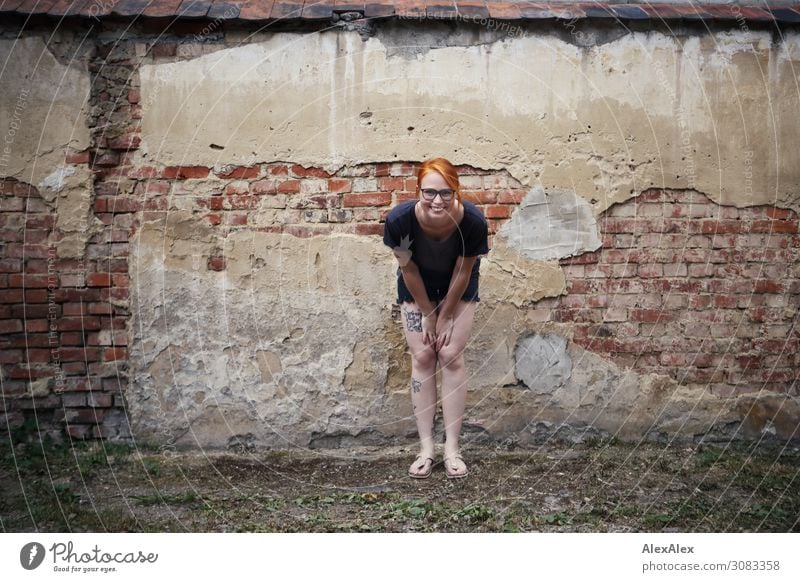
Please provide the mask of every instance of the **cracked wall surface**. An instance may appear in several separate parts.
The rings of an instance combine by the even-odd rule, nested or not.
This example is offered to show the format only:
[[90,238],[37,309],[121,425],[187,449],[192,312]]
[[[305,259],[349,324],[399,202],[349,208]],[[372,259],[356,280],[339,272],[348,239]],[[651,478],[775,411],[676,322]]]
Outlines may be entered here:
[[[799,132],[792,73],[800,56],[798,36],[791,31],[778,40],[766,31],[733,30],[703,34],[647,32],[583,35],[583,45],[543,32],[503,38],[467,28],[415,32],[414,51],[402,25],[388,25],[364,40],[357,33],[274,34],[228,48],[184,51],[182,59],[158,59],[139,68],[143,109],[141,141],[134,163],[208,167],[287,160],[333,172],[359,164],[443,155],[458,164],[503,172],[529,190],[500,229],[482,266],[482,301],[467,356],[471,388],[465,425],[478,436],[520,434],[521,441],[564,431],[576,438],[604,433],[633,438],[648,434],[724,434],[742,407],[711,397],[687,412],[692,394],[668,376],[637,374],[561,339],[558,384],[539,376],[540,359],[530,363],[530,333],[550,318],[545,300],[568,292],[559,259],[597,250],[601,246],[599,218],[607,208],[652,187],[696,189],[722,205],[745,206],[767,203],[797,208],[800,179],[797,151],[779,145]],[[192,416],[174,430],[183,439],[218,445],[225,433],[271,445],[333,446],[347,442],[367,443],[414,433],[405,386],[408,354],[398,328],[384,321],[394,290],[393,265],[379,244],[335,236],[312,252],[307,241],[269,234],[281,250],[276,255],[252,255],[252,241],[226,246],[225,290],[236,297],[249,287],[273,304],[239,299],[202,307],[200,313],[234,320],[211,328],[228,330],[211,352],[225,354],[209,377],[217,387],[194,388],[205,369],[194,367],[180,384],[205,395],[201,405],[190,398]],[[375,284],[356,293],[319,266],[335,259],[324,247],[349,249],[334,260],[346,280],[360,280],[359,265],[368,264]],[[345,319],[345,333],[327,337],[318,318],[334,320]],[[135,367],[144,371],[152,364],[148,349],[133,352]],[[549,324],[550,339],[571,336],[571,324]],[[252,320],[234,315],[240,302],[254,305]],[[780,435],[789,436],[794,411],[783,417]],[[158,239],[148,229],[139,241],[146,247]],[[193,280],[192,286],[218,288],[221,282]],[[152,420],[140,394],[138,417]],[[187,243],[167,237],[173,248],[187,253]],[[352,313],[370,317],[350,330]],[[291,356],[291,346],[303,347],[303,356]],[[148,384],[146,372],[137,383],[143,391]],[[273,343],[254,350],[261,337]],[[241,381],[242,395],[228,394]],[[230,340],[241,347],[222,350]],[[181,296],[177,287],[165,296]],[[209,394],[224,402],[210,404]]]
[[[391,349],[383,334],[384,320],[388,317],[389,303],[377,300],[391,287],[391,272],[385,268],[385,253],[373,240],[355,236],[301,238],[269,233],[240,232],[221,239],[186,213],[174,212],[163,222],[145,222],[135,239],[131,270],[138,283],[131,299],[137,322],[130,360],[136,375],[129,395],[134,432],[138,437],[182,445],[212,447],[227,443],[228,439],[248,435],[258,444],[279,447],[311,445],[320,435],[362,437],[379,427],[383,435],[391,434],[402,417],[385,409],[387,374]],[[226,259],[226,271],[208,272],[198,259],[219,251]]]
[[[409,29],[390,23],[364,42],[355,32],[283,33],[182,61],[147,64],[141,68],[142,100],[150,105],[142,123],[142,158],[175,165],[284,160],[335,170],[345,164],[383,160],[418,160],[441,154],[455,163],[496,170],[505,169],[524,184],[573,191],[593,204],[596,213],[648,187],[695,188],[721,204],[740,206],[765,203],[797,208],[800,167],[797,148],[787,147],[798,134],[796,68],[800,53],[800,35],[790,30],[778,37],[767,31],[734,29],[704,34],[656,31],[627,33],[601,45],[579,46],[552,34],[531,32],[517,37],[494,36],[480,28]],[[408,44],[429,48],[408,54],[401,49]],[[301,107],[292,95],[303,95]]]
[[[516,38],[473,27],[392,22],[367,32],[229,32],[165,42],[137,32],[120,41],[105,35],[88,70],[101,72],[90,86],[86,68],[35,37],[2,48],[23,55],[10,69],[21,85],[36,71],[16,148],[7,160],[14,180],[3,182],[4,226],[58,245],[60,277],[60,326],[69,395],[55,396],[46,353],[23,365],[15,363],[32,337],[46,348],[46,255],[33,255],[17,233],[10,239],[3,344],[5,389],[10,398],[61,412],[72,438],[126,436],[121,417],[129,415],[132,434],[142,442],[185,447],[326,447],[413,442],[417,435],[409,398],[410,358],[394,304],[396,263],[379,238],[388,208],[415,193],[414,163],[439,154],[460,165],[466,198],[476,202],[489,220],[491,251],[481,263],[481,300],[465,356],[470,377],[464,430],[471,440],[530,442],[557,435],[576,440],[602,435],[636,438],[797,437],[797,367],[795,317],[800,291],[798,219],[800,176],[797,105],[798,33],[756,30],[637,32],[582,25],[580,41],[565,28],[532,27]],[[30,183],[45,201],[33,210],[45,216],[31,217]],[[704,353],[703,325],[713,331],[714,354]],[[2,85],[4,104],[20,98],[15,86]],[[26,413],[11,409],[5,417],[20,425]],[[725,353],[724,339],[735,341],[737,354]],[[91,138],[84,113],[89,94]]]
[[88,168],[69,164],[66,159],[71,151],[79,151],[88,147],[90,139],[86,116],[90,81],[84,62],[80,57],[74,62],[65,62],[52,52],[41,36],[29,36],[20,39],[0,41],[0,55],[7,55],[0,86],[0,126],[5,132],[1,156],[0,176],[13,178],[33,186],[51,209],[57,210],[56,223],[63,236],[54,243],[60,257],[80,258],[84,253],[90,235],[100,232],[100,224],[91,216],[92,186],[91,173]]

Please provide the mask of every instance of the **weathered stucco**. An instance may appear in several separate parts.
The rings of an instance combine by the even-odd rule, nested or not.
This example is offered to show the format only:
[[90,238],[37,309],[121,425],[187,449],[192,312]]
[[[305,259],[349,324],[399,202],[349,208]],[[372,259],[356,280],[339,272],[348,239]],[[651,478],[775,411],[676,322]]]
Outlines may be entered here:
[[[800,412],[796,395],[759,392],[724,399],[695,385],[682,387],[665,375],[637,374],[575,344],[575,326],[546,320],[553,298],[567,292],[567,276],[557,260],[599,248],[599,214],[651,187],[698,190],[724,206],[774,205],[800,209],[800,150],[793,145],[800,131],[795,65],[800,61],[800,35],[790,30],[777,35],[762,30],[635,32],[584,25],[581,36],[539,26],[513,37],[472,26],[394,22],[375,27],[374,35],[343,31],[276,33],[215,32],[212,38],[181,39],[172,58],[137,52],[148,64],[107,72],[105,89],[90,86],[87,59],[70,62],[36,36],[0,43],[0,51],[10,55],[0,88],[0,128],[18,127],[0,173],[35,186],[54,213],[59,257],[87,258],[86,241],[101,231],[130,271],[130,301],[123,264],[111,285],[98,275],[96,306],[106,301],[117,307],[113,325],[129,316],[126,349],[113,344],[105,327],[91,347],[110,359],[89,370],[116,372],[116,350],[128,350],[130,382],[123,395],[133,434],[140,441],[209,448],[243,445],[321,447],[413,441],[416,432],[409,395],[410,357],[393,304],[396,263],[377,236],[335,234],[308,238],[265,232],[307,211],[285,205],[329,186],[324,179],[304,182],[298,195],[273,192],[239,200],[240,222],[228,221],[232,195],[214,199],[218,229],[197,208],[211,197],[252,187],[210,174],[197,180],[160,171],[166,166],[241,166],[276,161],[329,170],[445,156],[456,163],[498,172],[498,192],[509,175],[530,190],[498,233],[481,269],[480,302],[466,356],[470,382],[464,430],[476,439],[531,441],[555,434],[577,439],[608,433],[624,438],[659,437],[794,435]],[[88,137],[86,108],[90,92],[98,99],[89,114],[98,125],[111,88],[125,87],[122,109],[109,123],[111,145]],[[65,153],[91,147],[93,155],[113,157],[93,188],[91,162],[65,163]],[[381,211],[377,205],[339,212],[361,212],[360,225],[376,227]],[[25,389],[47,399],[49,383],[39,379]],[[71,407],[89,410],[92,401],[78,392]],[[377,178],[358,182],[358,196],[377,186]],[[219,49],[221,37],[242,40],[241,46]],[[107,249],[99,242],[89,255],[97,263]],[[120,414],[122,403],[103,405],[108,417]],[[470,175],[479,193],[495,188]],[[81,298],[72,295],[72,313],[82,313]],[[114,212],[117,197],[125,206],[124,214]],[[129,41],[142,49],[148,36]],[[141,112],[141,148],[135,130]]]
[[[415,435],[407,384],[410,360],[398,321],[390,318],[394,292],[394,265],[380,239],[347,235],[306,238],[241,230],[219,241],[208,226],[181,211],[170,213],[165,222],[146,222],[132,243],[132,310],[135,315],[130,357],[134,376],[128,398],[133,432],[139,439],[177,446],[331,447],[346,444],[381,444]],[[536,269],[525,270],[525,258],[512,270],[497,269],[492,262],[482,276],[486,283],[465,357],[470,376],[465,429],[478,439],[511,439],[525,444],[552,434],[574,439],[613,434],[621,438],[689,438],[700,435],[724,438],[768,433],[784,437],[792,435],[799,410],[797,400],[776,394],[755,394],[726,399],[680,385],[666,376],[637,374],[573,344],[569,324],[537,323],[534,310],[518,310],[516,298],[529,305],[536,292]],[[206,256],[224,255],[227,270],[216,272],[205,269]],[[529,298],[508,297],[516,279],[529,281]]]
[[[84,61],[80,59],[66,64],[52,53],[41,36],[28,36],[14,40],[0,40],[0,55],[4,56],[0,87],[0,130],[4,131],[0,148],[0,177],[11,177],[36,187],[43,200],[56,211],[56,227],[64,233],[63,238],[54,242],[59,257],[79,258],[84,255],[86,242],[91,235],[101,230],[101,224],[91,216],[92,189],[91,172],[86,166],[75,166],[64,162],[69,148],[78,151],[88,148],[90,140],[86,117],[90,86],[90,78]],[[50,38],[51,44],[60,42],[57,35]]]
[[505,169],[524,184],[572,191],[592,203],[596,213],[650,186],[698,189],[720,204],[741,206],[768,203],[799,209],[800,151],[788,146],[800,130],[795,69],[800,58],[800,36],[791,30],[779,35],[745,28],[699,35],[674,28],[667,34],[656,31],[611,35],[571,35],[528,32],[519,36],[505,36],[470,26],[411,31],[400,22],[384,26],[364,42],[356,32],[283,33],[182,61],[144,65],[141,70],[142,101],[145,105],[140,159],[178,165],[287,160],[332,170],[351,163],[420,159],[441,154],[455,163],[490,169]]
[[[606,433],[624,437],[707,434],[728,438],[741,419],[748,435],[777,431],[762,419],[780,409],[780,436],[792,435],[797,402],[778,395],[724,399],[680,386],[666,376],[635,374],[573,344],[569,324],[542,323],[535,302],[565,292],[565,275],[556,260],[599,248],[597,216],[615,202],[623,201],[650,187],[695,188],[721,204],[744,206],[765,203],[799,207],[800,167],[797,149],[781,145],[799,132],[793,67],[800,57],[800,36],[790,32],[779,39],[764,31],[737,30],[704,34],[675,33],[585,34],[578,39],[540,32],[507,38],[467,27],[427,29],[409,36],[402,24],[388,24],[365,41],[355,32],[257,34],[238,47],[218,50],[209,45],[183,45],[179,57],[141,66],[142,142],[134,163],[215,166],[286,160],[335,172],[343,166],[444,155],[455,163],[506,171],[532,190],[497,235],[482,268],[481,299],[466,356],[470,377],[465,430],[474,435],[527,441],[552,433],[577,439]],[[130,400],[135,435],[180,445],[334,446],[346,443],[379,443],[416,434],[406,386],[411,361],[398,322],[389,316],[394,294],[394,261],[378,239],[339,235],[307,239],[248,231],[218,241],[210,228],[188,213],[170,213],[167,226],[147,222],[131,244],[135,327],[130,359],[135,373]],[[225,271],[208,271],[201,257],[224,255]],[[548,345],[558,374],[538,372]],[[252,227],[272,223],[268,208],[251,213]]]
[[[176,443],[218,446],[237,436],[273,446],[310,445],[318,436],[357,435],[398,421],[377,412],[389,395],[384,390],[392,347],[382,331],[390,316],[392,272],[386,266],[385,251],[369,238],[350,235],[304,239],[260,232],[239,232],[221,240],[188,213],[174,212],[163,222],[146,222],[132,244],[132,274],[137,282],[131,300],[136,319],[130,362],[136,376],[129,397],[135,435],[161,441],[168,430]],[[207,271],[204,256],[224,255],[227,270],[219,272]]]

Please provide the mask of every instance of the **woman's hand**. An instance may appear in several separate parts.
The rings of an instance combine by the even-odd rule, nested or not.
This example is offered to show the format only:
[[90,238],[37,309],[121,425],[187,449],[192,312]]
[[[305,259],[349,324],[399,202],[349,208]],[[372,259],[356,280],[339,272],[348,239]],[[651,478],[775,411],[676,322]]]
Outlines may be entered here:
[[426,344],[434,344],[436,340],[437,319],[437,315],[435,311],[433,311],[428,315],[422,315],[422,321],[423,343]]
[[444,346],[448,345],[452,335],[454,327],[454,319],[452,315],[444,316],[439,317],[436,326],[436,342],[435,349],[437,352]]

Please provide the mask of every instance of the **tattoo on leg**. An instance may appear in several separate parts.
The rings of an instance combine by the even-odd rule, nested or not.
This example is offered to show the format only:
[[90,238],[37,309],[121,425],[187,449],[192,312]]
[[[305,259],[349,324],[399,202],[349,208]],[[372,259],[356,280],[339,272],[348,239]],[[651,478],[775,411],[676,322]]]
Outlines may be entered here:
[[421,323],[422,317],[422,313],[415,311],[405,311],[406,326],[408,331],[415,332],[422,332],[422,327]]
[[421,386],[421,382],[413,378],[412,379],[412,391],[417,394],[420,390]]

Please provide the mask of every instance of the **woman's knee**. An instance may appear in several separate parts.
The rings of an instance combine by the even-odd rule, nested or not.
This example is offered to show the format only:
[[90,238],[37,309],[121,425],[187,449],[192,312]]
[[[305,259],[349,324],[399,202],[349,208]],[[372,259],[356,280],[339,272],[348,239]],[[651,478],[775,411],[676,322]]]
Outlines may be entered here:
[[437,355],[432,346],[426,345],[422,348],[412,352],[412,356],[414,367],[418,369],[426,369],[435,368],[437,360]]
[[455,368],[464,366],[464,347],[457,345],[451,343],[441,348],[438,353],[438,361],[441,367]]

